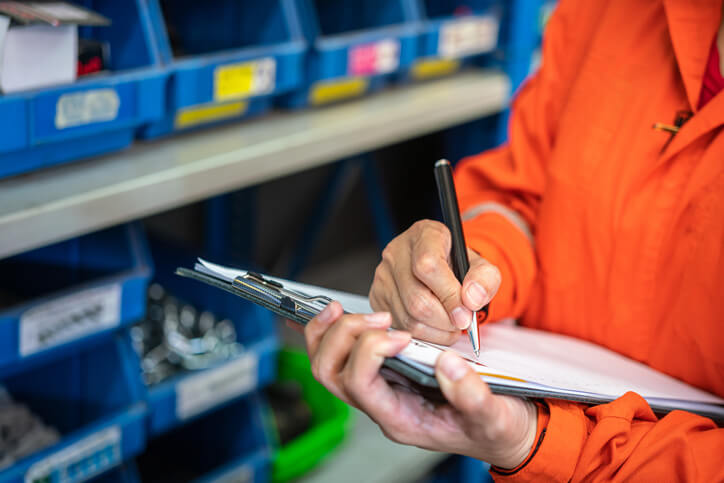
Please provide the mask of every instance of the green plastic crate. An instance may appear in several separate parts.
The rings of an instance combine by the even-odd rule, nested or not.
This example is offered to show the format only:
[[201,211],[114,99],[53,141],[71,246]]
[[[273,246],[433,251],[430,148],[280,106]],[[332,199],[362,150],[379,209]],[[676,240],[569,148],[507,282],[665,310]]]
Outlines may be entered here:
[[301,384],[304,398],[311,410],[313,423],[311,428],[300,436],[283,446],[275,448],[272,476],[273,482],[286,482],[300,477],[315,467],[326,457],[336,449],[349,433],[353,422],[353,415],[348,405],[338,399],[317,382],[312,375],[308,356],[302,351],[286,349],[279,352],[278,381],[294,380]]

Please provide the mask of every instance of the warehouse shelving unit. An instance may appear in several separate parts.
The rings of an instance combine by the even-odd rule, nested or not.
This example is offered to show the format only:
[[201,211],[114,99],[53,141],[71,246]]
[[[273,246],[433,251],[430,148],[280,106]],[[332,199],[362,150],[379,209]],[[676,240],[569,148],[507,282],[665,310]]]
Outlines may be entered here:
[[[97,237],[101,229],[137,231],[136,224],[117,225],[211,198],[210,207],[225,207],[224,194],[323,165],[365,155],[390,145],[463,124],[467,125],[453,135],[455,146],[480,133],[474,121],[486,118],[487,140],[504,141],[509,97],[529,73],[531,57],[540,40],[535,21],[543,0],[477,0],[474,15],[501,14],[499,42],[455,57],[455,75],[413,82],[409,70],[419,58],[449,61],[436,40],[442,25],[480,26],[443,0],[398,0],[406,21],[365,18],[361,30],[350,23],[342,32],[323,31],[315,43],[301,37],[296,6],[309,15],[312,0],[281,0],[259,18],[286,21],[276,38],[235,39],[230,51],[228,41],[212,36],[207,50],[173,58],[159,1],[132,3],[137,7],[148,54],[141,73],[149,88],[139,87],[137,113],[131,124],[122,115],[123,141],[116,144],[104,125],[73,127],[78,135],[93,134],[98,144],[79,142],[57,150],[55,144],[35,147],[33,165],[0,167],[0,262],[8,263],[38,251],[40,260],[85,268],[76,246],[82,238]],[[19,309],[0,315],[0,334],[7,334],[0,358],[0,383],[61,432],[61,441],[1,472],[0,481],[18,481],[29,476],[65,475],[72,482],[105,472],[103,480],[135,483],[149,471],[141,451],[173,462],[181,451],[189,450],[200,437],[212,439],[218,430],[228,452],[199,454],[184,461],[190,474],[204,481],[244,478],[261,483],[269,479],[273,457],[257,391],[275,378],[278,343],[267,312],[220,299],[189,286],[190,294],[159,276],[155,278],[184,300],[233,320],[245,353],[214,368],[195,373],[181,373],[155,386],[144,386],[139,373],[140,362],[127,328],[144,310],[143,292],[154,270],[170,275],[173,271],[156,256],[147,259],[144,234],[138,230],[133,246],[144,247],[133,272],[117,271],[125,277],[134,276],[134,299],[122,296],[122,323],[94,334],[83,334],[30,358],[16,348],[23,312]],[[348,442],[334,458],[303,480],[308,482],[340,481],[356,471],[368,481],[410,481],[427,475],[446,455],[390,443],[367,416],[358,415]],[[140,141],[119,152],[135,135],[152,138],[199,125],[268,111],[283,93],[298,100],[285,105],[299,107],[309,104],[309,88],[320,79],[344,80],[344,71],[356,80],[369,77],[369,96],[321,109],[270,112],[262,117],[160,139]],[[207,392],[230,371],[254,381],[184,411],[183,395]],[[252,72],[275,55],[275,88],[238,91]],[[398,36],[400,58],[394,69],[367,73],[369,60],[388,52],[391,32]],[[67,406],[47,407],[32,378],[59,384],[58,397]],[[461,458],[458,472],[465,481],[479,481],[484,470],[480,462]],[[105,267],[100,261],[118,255],[112,244],[99,244],[88,263],[93,270]],[[386,211],[375,173],[368,170],[365,178],[378,214]],[[230,74],[233,91],[229,98],[208,97],[220,74]],[[319,17],[340,15],[320,0],[314,8]],[[11,129],[0,141],[15,149],[20,139]],[[305,68],[324,67],[301,83],[302,63],[312,60]],[[0,106],[17,108],[14,96],[0,97]],[[109,375],[115,380],[108,393],[97,390]],[[168,258],[173,266],[191,261],[175,255]],[[237,8],[236,0],[219,1],[218,5]],[[67,87],[74,92],[98,79]],[[87,160],[79,159],[100,152],[113,153]],[[68,288],[68,298],[78,294],[77,284]],[[358,48],[359,66],[348,52]],[[50,296],[31,301],[44,307]],[[426,18],[429,24],[426,41],[422,39]],[[8,179],[1,175],[31,171]],[[60,163],[38,172],[35,167]],[[438,14],[431,6],[446,5]],[[234,420],[236,425],[225,425],[225,418]],[[96,390],[82,391],[85,383]],[[99,0],[95,6],[113,3]]]
[[276,113],[252,123],[237,124],[175,138],[138,144],[121,153],[12,178],[0,180],[0,258],[180,206],[226,192],[321,165],[354,154],[371,150],[499,112],[507,105],[509,90],[507,77],[498,71],[471,71],[460,75],[423,84],[388,90],[371,97],[324,109],[287,113]]

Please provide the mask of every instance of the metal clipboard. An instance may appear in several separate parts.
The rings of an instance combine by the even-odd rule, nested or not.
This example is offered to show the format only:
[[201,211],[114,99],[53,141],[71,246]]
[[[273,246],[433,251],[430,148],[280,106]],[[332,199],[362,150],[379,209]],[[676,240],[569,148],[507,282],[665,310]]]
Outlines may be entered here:
[[[236,276],[225,280],[211,274],[204,270],[204,265],[197,263],[195,269],[177,268],[175,274],[208,284],[261,306],[280,316],[305,325],[333,300],[323,295],[311,295],[288,289],[278,282],[251,271],[241,272]],[[404,386],[434,402],[441,402],[445,400],[439,389],[439,384],[434,376],[423,372],[399,358],[385,358],[381,373],[389,382]]]

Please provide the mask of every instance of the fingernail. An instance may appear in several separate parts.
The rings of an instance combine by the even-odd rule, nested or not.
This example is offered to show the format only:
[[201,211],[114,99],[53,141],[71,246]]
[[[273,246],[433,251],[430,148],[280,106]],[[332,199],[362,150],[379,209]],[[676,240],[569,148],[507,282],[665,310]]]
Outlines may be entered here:
[[471,312],[463,307],[457,307],[452,310],[452,315],[455,325],[460,329],[466,329],[469,325],[471,321]]
[[443,375],[452,381],[456,381],[465,376],[470,369],[466,362],[462,359],[449,352],[445,352],[440,355],[438,364]]
[[488,297],[486,290],[477,282],[473,282],[469,287],[467,291],[468,297],[473,304],[477,307],[482,307],[485,303],[487,301]]
[[316,317],[317,320],[323,324],[327,324],[331,322],[333,318],[334,312],[333,307],[332,309],[332,304],[328,304]]
[[390,322],[390,312],[375,312],[377,313],[365,314],[364,319],[369,323],[378,326],[385,325]]
[[410,335],[408,332],[396,330],[392,330],[388,331],[387,335],[391,338],[398,341],[407,341],[410,339]]

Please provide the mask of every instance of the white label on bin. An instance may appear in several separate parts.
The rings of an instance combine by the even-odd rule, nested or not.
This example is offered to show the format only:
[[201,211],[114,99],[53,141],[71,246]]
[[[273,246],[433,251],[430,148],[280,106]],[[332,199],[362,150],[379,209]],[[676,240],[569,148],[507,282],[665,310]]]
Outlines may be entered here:
[[118,325],[120,321],[121,309],[121,287],[118,283],[84,290],[67,296],[58,298],[30,309],[23,313],[20,319],[19,338],[19,351],[21,356],[27,356]]
[[400,60],[400,42],[396,39],[386,39],[376,42],[357,46],[349,49],[348,58],[348,73],[353,76],[364,75],[369,75],[389,73],[398,69]]
[[253,353],[247,353],[218,367],[204,371],[198,374],[186,377],[176,385],[176,414],[179,419],[186,419],[247,392],[256,387],[257,381],[258,357]]
[[116,91],[112,87],[64,94],[59,97],[56,106],[55,125],[56,129],[62,129],[99,122],[111,121],[117,118],[120,105],[120,99]]
[[211,480],[212,483],[249,483],[254,481],[254,468],[248,465],[244,465],[228,471]]
[[214,101],[219,102],[244,98],[271,93],[275,89],[276,77],[276,62],[274,58],[265,58],[254,61],[223,65],[216,67],[214,71]]
[[51,481],[62,483],[75,483],[85,481],[118,464],[122,460],[121,449],[121,429],[116,426],[111,426],[84,438],[56,452],[32,465],[25,474],[25,483],[31,483]]
[[444,23],[440,30],[438,42],[438,55],[447,58],[456,58],[468,55],[472,55],[490,51],[494,49],[497,43],[499,24],[498,20],[495,16],[490,15],[486,16],[469,17]]

